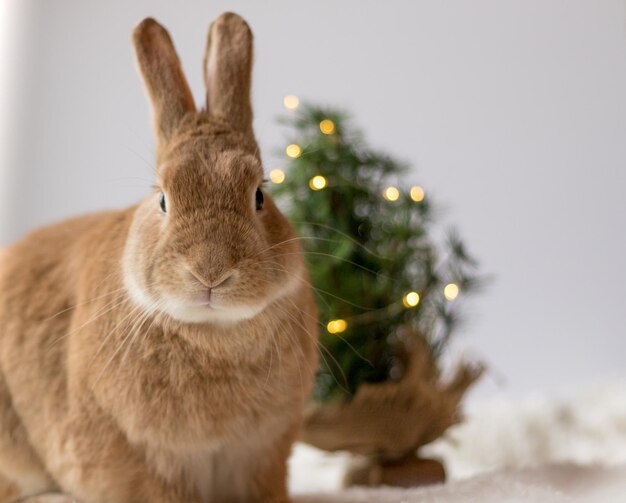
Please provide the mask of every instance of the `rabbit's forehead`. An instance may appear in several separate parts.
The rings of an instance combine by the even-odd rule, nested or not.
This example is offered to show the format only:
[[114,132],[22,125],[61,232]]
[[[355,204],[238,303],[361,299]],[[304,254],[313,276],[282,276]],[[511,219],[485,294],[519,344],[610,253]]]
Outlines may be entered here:
[[262,180],[263,171],[260,162],[255,156],[236,150],[216,152],[192,150],[185,152],[179,152],[178,155],[163,162],[159,169],[159,173],[163,187],[176,192],[185,192],[199,187],[203,188],[221,186],[225,188],[243,188],[259,184]]

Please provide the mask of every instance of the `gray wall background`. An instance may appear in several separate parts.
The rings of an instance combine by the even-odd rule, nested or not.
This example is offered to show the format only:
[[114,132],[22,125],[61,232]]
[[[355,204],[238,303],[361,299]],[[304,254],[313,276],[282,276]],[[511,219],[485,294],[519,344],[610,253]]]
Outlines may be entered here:
[[221,12],[232,9],[247,18],[256,35],[256,65],[254,77],[255,125],[268,169],[280,163],[270,152],[284,140],[275,121],[286,93],[350,109],[372,143],[410,161],[416,169],[405,183],[416,181],[445,206],[444,221],[456,224],[487,271],[496,277],[488,290],[469,305],[470,322],[459,335],[457,351],[484,359],[493,371],[473,397],[542,389],[566,391],[594,379],[624,373],[626,360],[626,11],[624,0],[482,0],[381,2],[368,0],[320,1],[134,1],[4,0],[0,12],[0,100],[2,125],[0,143],[0,243],[6,244],[29,229],[66,216],[95,209],[127,205],[146,194],[152,181],[152,145],[147,102],[135,67],[129,39],[133,26],[148,14],[157,18],[170,29],[198,103],[202,100],[201,60],[208,22]]

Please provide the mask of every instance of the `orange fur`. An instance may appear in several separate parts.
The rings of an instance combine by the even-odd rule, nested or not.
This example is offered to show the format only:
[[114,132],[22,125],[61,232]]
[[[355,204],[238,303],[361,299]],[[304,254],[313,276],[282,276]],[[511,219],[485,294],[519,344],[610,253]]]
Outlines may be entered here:
[[[207,110],[197,111],[168,33],[152,19],[143,20],[133,35],[139,65],[152,103],[157,144],[157,191],[129,209],[88,215],[36,230],[3,252],[0,273],[0,502],[10,501],[8,494],[30,495],[47,491],[66,493],[86,503],[286,502],[286,461],[298,430],[317,364],[317,314],[297,238],[268,195],[261,211],[255,207],[255,192],[262,182],[262,168],[252,128],[250,85],[252,62],[252,35],[245,21],[228,12],[211,25],[205,60]],[[159,207],[160,191],[165,194],[166,214]]]

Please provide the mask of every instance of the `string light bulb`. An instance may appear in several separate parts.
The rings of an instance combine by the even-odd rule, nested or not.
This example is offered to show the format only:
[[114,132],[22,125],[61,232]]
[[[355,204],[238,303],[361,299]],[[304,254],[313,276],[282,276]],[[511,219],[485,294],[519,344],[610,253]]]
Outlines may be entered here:
[[424,200],[425,196],[425,194],[424,189],[420,186],[417,185],[410,188],[410,196],[412,200],[416,202],[420,202]]
[[411,291],[413,292],[408,292],[403,298],[403,303],[405,307],[409,308],[414,307],[418,305],[420,300],[419,294],[417,292]]
[[291,144],[287,146],[285,151],[287,156],[294,159],[300,157],[302,150],[300,146],[296,144]]
[[290,110],[295,110],[299,105],[299,100],[297,96],[293,95],[286,95],[283,100],[284,107]]
[[326,178],[320,175],[317,175],[310,179],[309,183],[309,187],[313,190],[320,190],[327,186],[327,182]]
[[400,193],[398,189],[394,186],[389,186],[384,190],[383,195],[388,201],[395,201],[399,199]]
[[284,171],[278,168],[277,168],[270,170],[269,176],[270,180],[275,184],[279,184],[283,183],[285,179],[285,175]]
[[459,286],[454,283],[448,283],[444,288],[444,297],[449,301],[456,299],[459,294]]
[[342,319],[336,319],[338,320],[333,320],[329,321],[326,328],[329,333],[334,334],[344,332],[347,328],[348,325],[346,321]]
[[321,132],[326,135],[329,135],[335,132],[335,125],[333,121],[329,119],[325,119],[320,122],[319,127]]

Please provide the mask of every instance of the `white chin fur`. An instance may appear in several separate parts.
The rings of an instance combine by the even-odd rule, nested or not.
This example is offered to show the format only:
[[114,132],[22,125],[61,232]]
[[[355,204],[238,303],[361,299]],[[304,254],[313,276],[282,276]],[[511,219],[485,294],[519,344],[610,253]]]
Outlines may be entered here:
[[265,308],[265,304],[261,304],[245,306],[219,307],[197,306],[188,303],[174,298],[168,297],[162,310],[175,319],[182,322],[191,323],[232,322],[236,322],[246,320],[252,318],[261,312]]

